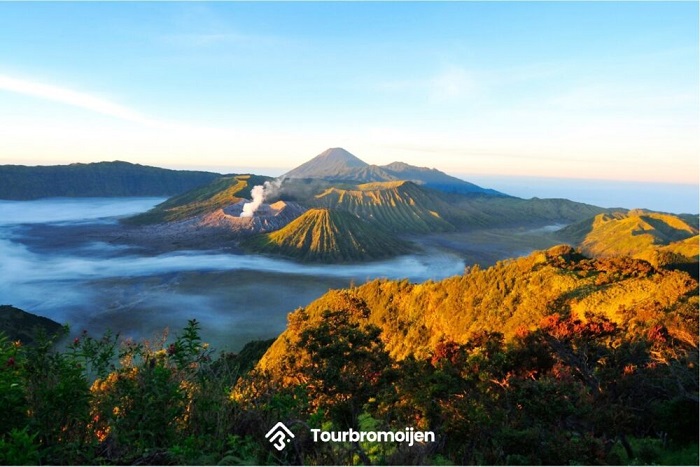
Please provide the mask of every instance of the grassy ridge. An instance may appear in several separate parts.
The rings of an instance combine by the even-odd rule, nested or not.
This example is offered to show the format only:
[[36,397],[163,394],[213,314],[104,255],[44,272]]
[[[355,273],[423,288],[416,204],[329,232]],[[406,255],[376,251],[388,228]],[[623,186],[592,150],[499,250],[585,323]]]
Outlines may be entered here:
[[685,270],[697,278],[700,247],[698,239],[698,216],[683,216],[640,210],[634,210],[627,213],[619,212],[598,215],[591,219],[566,227],[557,233],[558,237],[580,247],[585,254],[597,257],[624,255],[648,261],[656,267]]
[[507,197],[467,197],[455,195],[447,198],[457,214],[451,221],[456,225],[462,227],[475,227],[528,226],[549,224],[578,222],[609,210],[596,206],[572,201],[565,199],[542,199],[538,198],[526,199]]
[[421,188],[411,182],[393,181],[391,182],[378,182],[359,185],[352,189],[344,189],[332,187],[315,196],[311,203],[318,207],[329,209],[347,211],[361,218],[375,222],[391,232],[416,232],[421,233],[454,231],[455,227],[444,216],[456,215],[453,208],[436,194]]
[[[591,313],[620,323],[633,319],[639,327],[661,322],[673,333],[683,334],[680,320],[686,319],[697,322],[698,296],[698,282],[683,272],[655,270],[646,262],[628,259],[589,260],[568,247],[559,246],[518,259],[501,262],[485,271],[475,267],[467,274],[435,282],[412,284],[406,281],[376,280],[351,290],[331,291],[297,313],[306,313],[312,323],[321,318],[324,310],[345,309],[356,299],[363,300],[371,311],[367,321],[382,328],[382,339],[393,358],[402,359],[408,357],[427,358],[441,341],[448,340],[463,343],[479,332],[499,331],[510,339],[523,329],[532,329],[544,317],[554,313],[584,319]],[[261,361],[261,368],[273,370],[287,353],[287,346],[298,338],[296,330],[290,328],[281,335]]]
[[355,262],[380,259],[406,253],[410,250],[406,244],[393,238],[385,232],[347,212],[324,209],[312,209],[280,230],[251,238],[242,243],[243,247],[255,252],[285,256],[305,262]]
[[213,211],[238,202],[244,199],[250,199],[250,191],[255,185],[260,185],[273,178],[253,175],[236,175],[221,177],[202,187],[187,192],[169,199],[145,213],[134,216],[125,221],[130,224],[137,225],[150,224],[183,220],[193,216]]
[[634,255],[642,252],[654,246],[663,246],[698,235],[698,229],[679,217],[674,215],[640,210],[635,210],[628,212],[616,212],[609,214],[600,214],[591,219],[569,226],[560,232],[561,237],[581,246],[582,250],[587,254],[598,256],[609,255]]
[[324,208],[345,210],[369,220],[375,220],[390,231],[419,233],[436,232],[447,232],[469,228],[485,228],[520,225],[529,226],[551,223],[565,223],[578,222],[609,210],[595,206],[562,199],[541,199],[535,198],[528,200],[503,196],[472,196],[456,193],[444,193],[409,182],[400,181],[376,182],[354,185],[331,186],[319,183],[317,191],[294,186],[291,182],[287,190],[301,203]]

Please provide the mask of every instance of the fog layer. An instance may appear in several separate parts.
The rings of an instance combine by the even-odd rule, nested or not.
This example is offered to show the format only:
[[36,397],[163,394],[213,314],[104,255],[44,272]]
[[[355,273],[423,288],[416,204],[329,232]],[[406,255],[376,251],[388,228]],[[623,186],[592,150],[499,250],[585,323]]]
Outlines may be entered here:
[[[334,266],[306,265],[258,256],[196,251],[185,251],[152,256],[102,242],[82,239],[75,229],[66,230],[74,236],[65,248],[53,237],[62,229],[48,229],[48,226],[114,224],[119,217],[145,211],[163,200],[159,198],[133,199],[55,199],[20,202],[0,201],[0,303],[12,305],[72,326],[74,334],[85,328],[96,334],[111,329],[133,338],[150,337],[168,327],[174,332],[186,324],[188,319],[195,318],[202,322],[204,339],[221,349],[237,350],[248,340],[275,337],[286,325],[286,315],[296,308],[307,304],[331,288],[346,287],[352,282],[359,283],[378,277],[407,278],[413,281],[442,278],[463,272],[464,262],[459,257],[435,251],[431,254],[408,256],[378,263]],[[45,225],[47,235],[38,234]]]

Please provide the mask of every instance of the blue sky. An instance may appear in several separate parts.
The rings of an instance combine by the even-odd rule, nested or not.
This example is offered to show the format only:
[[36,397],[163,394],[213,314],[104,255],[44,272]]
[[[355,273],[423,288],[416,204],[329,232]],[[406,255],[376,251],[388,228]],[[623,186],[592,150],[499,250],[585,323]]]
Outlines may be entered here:
[[45,164],[117,160],[177,168],[200,168],[228,172],[254,171],[276,175],[294,167],[330,147],[342,146],[367,162],[383,164],[398,160],[460,174],[587,178],[689,184],[698,184],[699,123],[698,8],[697,2],[609,2],[291,3],[0,3],[0,163]]

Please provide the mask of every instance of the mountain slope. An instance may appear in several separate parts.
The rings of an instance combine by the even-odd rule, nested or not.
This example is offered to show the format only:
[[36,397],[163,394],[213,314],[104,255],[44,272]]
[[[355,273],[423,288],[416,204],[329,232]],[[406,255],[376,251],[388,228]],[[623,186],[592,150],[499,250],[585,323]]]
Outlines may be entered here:
[[274,372],[288,353],[291,343],[297,342],[302,332],[319,324],[325,310],[353,310],[358,307],[369,310],[362,319],[381,328],[381,338],[392,357],[399,360],[412,356],[419,360],[429,357],[442,341],[463,343],[482,332],[501,332],[510,340],[523,330],[536,328],[543,318],[550,315],[570,316],[585,321],[592,316],[604,317],[618,323],[634,321],[639,330],[660,324],[667,328],[672,337],[677,331],[680,337],[685,322],[697,322],[698,299],[697,294],[698,282],[685,273],[677,271],[655,270],[647,262],[627,258],[587,259],[568,246],[558,246],[526,257],[501,262],[485,270],[474,267],[467,274],[435,282],[412,284],[407,281],[377,280],[349,290],[333,290],[304,308],[290,314],[288,329],[280,335],[260,362],[260,368]]
[[250,192],[255,185],[260,185],[273,178],[251,175],[236,175],[220,177],[208,184],[171,198],[153,208],[147,212],[126,219],[125,223],[135,225],[153,224],[167,222],[179,221],[202,214],[206,214],[250,198]]
[[609,214],[600,214],[592,218],[567,227],[558,232],[559,237],[579,246],[585,254],[596,256],[625,255],[637,255],[651,248],[665,246],[698,235],[698,228],[678,216],[642,210],[633,210],[628,212],[616,212]]
[[398,232],[437,232],[452,231],[456,228],[445,218],[455,210],[438,196],[410,182],[396,181],[392,182],[369,183],[358,185],[350,189],[344,189],[332,187],[315,196],[311,203],[317,207],[347,211],[363,219],[374,222],[388,230]]
[[307,206],[345,210],[368,220],[376,221],[386,229],[397,232],[425,233],[430,232],[446,232],[464,229],[520,226],[527,227],[578,222],[609,210],[595,206],[562,199],[525,199],[503,196],[473,196],[456,193],[446,193],[409,182],[397,181],[356,184],[317,180],[313,181],[288,179],[282,185],[281,196]]
[[420,185],[425,185],[441,191],[474,195],[484,195],[505,196],[495,190],[485,189],[476,185],[446,174],[436,169],[412,166],[402,162],[395,162],[384,166],[370,165],[345,150],[341,148],[331,148],[312,159],[285,174],[283,178],[302,179],[319,179],[335,181],[364,183],[401,180],[413,182]]
[[431,188],[450,193],[473,194],[501,196],[508,196],[492,189],[486,189],[474,184],[446,174],[438,170],[425,167],[417,167],[401,162],[395,162],[379,167],[386,173],[398,180],[405,180],[424,185]]
[[30,313],[9,305],[0,305],[0,332],[6,336],[11,341],[20,341],[24,344],[31,344],[38,335],[44,332],[47,337],[59,335],[62,329],[62,325],[48,318],[40,316]]
[[51,166],[34,166],[6,165],[0,166],[0,199],[25,200],[53,197],[117,197],[140,196],[165,196],[178,194],[210,182],[221,175],[215,173],[196,171],[179,171],[139,165],[119,161],[84,164],[78,164]]
[[280,255],[307,262],[354,262],[381,259],[409,252],[407,245],[372,225],[347,212],[324,209],[312,209],[307,212],[280,230],[251,238],[243,242],[242,246],[248,250],[267,254]]
[[524,199],[509,197],[468,197],[456,195],[448,195],[447,201],[459,212],[461,223],[455,220],[456,225],[470,227],[527,226],[559,224],[567,224],[584,220],[601,213],[609,212],[608,209],[564,199],[542,199],[538,198]]
[[303,164],[288,172],[282,177],[287,178],[336,178],[353,169],[361,169],[370,165],[366,163],[342,148],[330,148]]

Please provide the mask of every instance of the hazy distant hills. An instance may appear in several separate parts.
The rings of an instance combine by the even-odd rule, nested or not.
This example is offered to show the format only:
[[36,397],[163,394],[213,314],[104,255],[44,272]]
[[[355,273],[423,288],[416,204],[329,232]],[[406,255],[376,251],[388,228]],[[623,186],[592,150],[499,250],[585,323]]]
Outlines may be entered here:
[[336,177],[354,170],[369,167],[369,165],[357,157],[342,148],[330,148],[317,156],[283,175],[284,178],[318,178],[323,179]]
[[384,166],[370,165],[342,148],[330,148],[307,162],[286,173],[283,177],[297,179],[319,179],[335,181],[347,181],[363,183],[400,180],[409,181],[447,192],[484,195],[503,196],[503,194],[491,189],[486,189],[436,170],[423,167],[417,167],[401,162],[395,162]]
[[210,182],[222,175],[214,173],[201,171],[171,170],[117,161],[85,164],[42,166],[0,165],[0,199],[19,200],[26,200],[50,197],[118,197],[141,196],[169,196],[181,193]]
[[336,263],[375,260],[394,256],[411,252],[408,245],[380,228],[375,224],[369,223],[346,211],[323,209],[311,209],[280,230],[251,238],[243,242],[243,246],[255,252],[279,255],[306,262],[327,262]]

